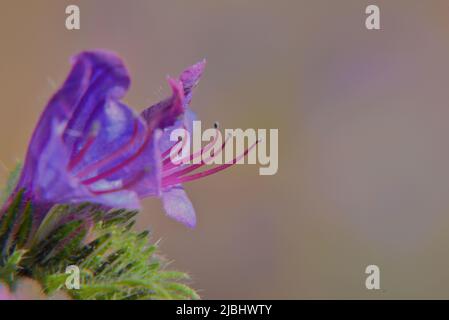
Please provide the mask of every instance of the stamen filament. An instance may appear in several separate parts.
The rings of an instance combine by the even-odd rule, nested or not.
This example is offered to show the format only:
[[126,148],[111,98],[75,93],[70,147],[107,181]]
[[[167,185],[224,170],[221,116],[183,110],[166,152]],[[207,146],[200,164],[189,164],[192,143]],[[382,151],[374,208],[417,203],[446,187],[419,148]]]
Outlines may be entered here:
[[244,153],[237,157],[233,159],[232,163],[224,164],[208,170],[194,174],[189,176],[177,177],[172,178],[172,177],[166,179],[162,184],[163,187],[168,187],[168,186],[182,183],[199,179],[219,172],[235,164],[249,153],[260,141],[259,139],[252,145],[247,149],[246,149]]
[[[201,157],[202,154],[208,151],[214,146],[218,139],[219,132],[220,131],[216,130],[216,135],[215,135],[213,140],[203,148],[200,150],[192,154],[181,159],[180,159],[178,164],[174,164],[174,163],[170,161],[167,163],[163,163],[163,171],[167,171],[180,165],[188,158],[189,158],[189,162],[193,161],[195,159],[199,156]],[[171,160],[170,158],[167,159]]]
[[191,172],[207,164],[205,163],[217,157],[221,152],[224,148],[226,144],[229,140],[231,137],[231,135],[229,135],[223,143],[221,147],[217,152],[217,153],[211,156],[210,156],[199,164],[194,164],[187,167],[181,170],[172,173],[165,178],[172,178],[179,177],[186,174]]
[[[175,147],[177,144],[176,142],[176,144],[166,150],[161,156],[162,159],[164,159],[163,161],[163,165],[168,164],[166,163],[170,162],[170,156],[169,156],[171,152]],[[185,146],[187,142],[187,131],[185,127],[184,125],[183,127],[185,131],[184,132],[184,136],[180,150],[182,150]],[[168,154],[168,158],[167,156]]]

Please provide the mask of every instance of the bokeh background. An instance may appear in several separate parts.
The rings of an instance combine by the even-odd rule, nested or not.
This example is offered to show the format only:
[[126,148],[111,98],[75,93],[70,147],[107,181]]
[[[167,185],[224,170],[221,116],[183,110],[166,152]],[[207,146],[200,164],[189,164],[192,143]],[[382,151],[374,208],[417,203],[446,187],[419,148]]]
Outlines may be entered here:
[[[118,52],[127,62],[134,83],[125,101],[140,110],[168,95],[165,75],[175,75],[186,66],[205,57],[208,61],[207,70],[193,99],[193,107],[206,125],[219,121],[222,128],[279,128],[279,170],[276,176],[259,176],[257,165],[240,166],[185,186],[198,212],[198,227],[190,230],[164,216],[159,199],[146,199],[137,228],[153,230],[153,240],[161,239],[161,250],[172,262],[171,267],[191,273],[195,287],[204,298],[287,298],[449,298],[449,2],[445,0],[338,0],[279,1],[245,0],[208,1],[136,0],[70,0],[2,0],[0,4],[0,165],[0,182],[4,182],[7,172],[25,153],[28,141],[39,115],[52,93],[64,79],[69,69],[69,57],[83,49],[104,48]],[[65,6],[76,3],[81,8],[81,31],[65,30]],[[365,6],[376,3],[381,9],[381,31],[365,30]],[[365,266],[377,264],[381,271],[381,291],[368,291],[365,287]]]

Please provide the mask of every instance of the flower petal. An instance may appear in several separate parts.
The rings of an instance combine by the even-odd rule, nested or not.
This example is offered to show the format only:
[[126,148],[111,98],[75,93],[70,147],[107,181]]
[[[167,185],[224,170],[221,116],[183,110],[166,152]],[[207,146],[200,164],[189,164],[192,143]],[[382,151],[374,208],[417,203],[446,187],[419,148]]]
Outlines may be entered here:
[[[63,85],[50,100],[40,118],[31,139],[18,187],[30,189],[38,164],[39,158],[52,133],[52,124],[55,120],[59,124],[64,124],[73,119],[64,132],[64,139],[70,149],[79,138],[81,128],[92,111],[97,105],[99,101],[104,100],[108,97],[112,99],[119,99],[127,89],[130,81],[127,72],[119,58],[113,54],[103,51],[95,51],[91,52],[84,52],[76,56],[70,73]],[[75,112],[80,115],[76,117],[72,117]]]
[[196,224],[196,216],[195,211],[190,200],[185,192],[181,186],[177,186],[167,191],[164,191],[162,196],[163,206],[168,216],[185,225],[191,228],[194,228]]
[[191,66],[182,72],[179,78],[183,85],[185,98],[186,98],[185,102],[187,105],[190,104],[193,90],[198,84],[206,65],[206,61],[205,59]]
[[206,65],[206,61],[204,60],[194,65],[191,66],[182,72],[178,80],[169,79],[169,83],[172,89],[173,93],[171,97],[163,100],[156,104],[144,110],[141,115],[146,120],[148,124],[153,123],[157,123],[157,127],[162,129],[174,125],[177,120],[186,112],[191,101],[193,89],[195,88],[198,83]]
[[78,79],[70,74],[69,79],[73,77],[74,81],[83,82],[88,82],[84,89],[72,111],[64,135],[64,141],[69,148],[76,147],[81,137],[88,134],[90,120],[98,108],[103,108],[103,105],[111,101],[118,101],[123,97],[129,87],[130,81],[128,73],[122,61],[114,54],[102,51],[96,51],[92,52],[83,52],[75,57],[76,64],[81,63],[87,66],[85,73],[89,75],[84,79]]
[[[163,129],[163,134],[160,140],[160,149],[162,153],[172,147],[176,142],[170,141],[170,136],[172,131],[179,128],[186,128],[191,134],[193,122],[196,118],[196,114],[188,107],[191,101],[193,90],[198,84],[206,65],[206,61],[205,59],[189,67],[182,72],[179,77],[179,82],[170,81],[173,93],[171,97],[160,102],[144,110],[142,113],[143,118],[149,123],[154,122],[158,122],[158,127]],[[182,99],[182,104],[183,108],[180,108],[179,103]],[[182,93],[180,91],[180,85],[182,88]],[[184,98],[180,99],[182,94]],[[169,117],[165,116],[170,113]]]
[[45,203],[62,203],[69,200],[83,198],[90,195],[85,187],[80,188],[76,180],[71,175],[67,173],[66,167],[69,160],[69,155],[67,150],[62,141],[62,131],[60,126],[55,120],[51,127],[51,134],[44,147],[38,162],[32,187],[29,191],[31,191],[35,200]]
[[[74,172],[84,185],[88,185],[91,191],[98,194],[103,194],[126,190],[134,191],[140,196],[159,195],[160,177],[160,166],[159,151],[155,141],[158,137],[154,130],[150,130],[141,118],[135,115],[131,109],[121,103],[110,101],[92,117],[93,121],[91,125],[94,130],[98,130],[94,138],[87,136],[80,145],[72,159],[75,163]],[[82,155],[81,161],[78,155]]]
[[173,125],[176,121],[184,112],[184,94],[183,87],[181,82],[177,80],[169,78],[168,81],[170,86],[172,90],[172,96],[144,110],[141,115],[145,120],[150,128],[164,128]]

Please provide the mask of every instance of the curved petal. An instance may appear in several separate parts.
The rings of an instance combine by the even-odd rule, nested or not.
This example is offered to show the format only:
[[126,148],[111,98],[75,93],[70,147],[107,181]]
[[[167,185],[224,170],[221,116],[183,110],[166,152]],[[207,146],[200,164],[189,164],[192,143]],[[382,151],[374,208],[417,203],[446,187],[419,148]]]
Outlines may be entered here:
[[185,99],[186,97],[185,103],[188,105],[191,101],[193,89],[197,86],[206,66],[206,61],[205,59],[191,66],[182,72],[179,79],[183,84]]
[[[205,59],[189,67],[182,72],[179,77],[180,84],[172,81],[170,82],[173,92],[172,97],[164,100],[146,109],[142,113],[142,117],[149,123],[154,122],[158,122],[157,126],[164,130],[159,145],[161,152],[164,152],[173,146],[176,142],[170,141],[170,135],[172,131],[178,128],[186,128],[191,134],[193,122],[196,118],[196,115],[189,107],[194,89],[198,84],[206,65],[206,61]],[[180,94],[179,89],[179,85],[182,87],[182,92],[183,96],[182,103],[183,108],[179,107]],[[170,116],[166,117],[168,113]]]
[[102,51],[96,51],[94,52],[83,52],[75,57],[76,63],[82,63],[88,66],[89,77],[86,79],[74,79],[74,81],[87,81],[87,85],[78,100],[71,114],[64,133],[64,141],[68,148],[77,147],[77,143],[79,143],[80,137],[88,133],[90,119],[97,109],[110,101],[118,101],[123,97],[129,87],[130,81],[128,73],[121,59],[114,54]]
[[[30,142],[18,187],[23,188],[30,188],[35,174],[42,151],[51,136],[52,125],[53,121],[62,124],[67,124],[64,134],[64,140],[70,149],[79,138],[81,128],[86,121],[86,116],[98,105],[98,101],[108,98],[115,99],[121,98],[129,86],[130,81],[127,72],[120,59],[114,54],[103,51],[94,51],[92,52],[84,52],[74,57],[72,70],[61,88],[56,92],[47,105],[38,122]],[[74,113],[78,112],[79,116],[73,117]]]
[[[177,120],[187,111],[192,97],[193,90],[197,85],[204,70],[206,63],[205,59],[184,70],[180,75],[178,81],[169,78],[169,83],[172,88],[173,93],[171,97],[163,100],[145,109],[141,114],[148,124],[156,122],[157,123],[157,127],[162,129],[174,125]],[[181,99],[182,101],[181,107],[179,104]]]
[[71,199],[86,198],[89,194],[87,189],[79,186],[78,182],[65,170],[69,160],[69,154],[63,143],[61,125],[54,121],[50,129],[51,134],[42,150],[33,180],[32,191],[33,198],[38,202],[47,203],[61,203]]
[[163,206],[168,216],[185,225],[193,229],[196,225],[196,216],[195,211],[190,200],[184,190],[180,185],[163,192],[162,196]]
[[184,98],[184,92],[183,87],[181,82],[177,80],[169,78],[168,81],[171,87],[172,91],[172,96],[144,110],[141,114],[142,118],[146,121],[148,126],[151,128],[164,128],[173,125],[176,121],[184,112],[184,105],[185,107]]
[[154,131],[148,130],[146,122],[120,101],[129,86],[129,79],[127,71],[121,60],[114,54],[102,51],[82,52],[74,58],[74,65],[67,79],[59,91],[53,96],[42,115],[33,135],[20,181],[16,189],[26,188],[39,203],[69,203],[90,201],[112,207],[139,208],[138,197],[142,194],[159,194],[160,179],[158,149],[155,145]]
[[33,183],[33,190],[32,194],[34,199],[38,204],[71,203],[91,202],[100,204],[111,207],[119,207],[131,209],[135,209],[140,207],[137,193],[131,190],[123,190],[119,192],[97,195],[93,193],[69,172],[67,170],[67,165],[69,161],[68,151],[62,140],[62,131],[60,126],[55,121],[52,126],[52,133],[42,152]]

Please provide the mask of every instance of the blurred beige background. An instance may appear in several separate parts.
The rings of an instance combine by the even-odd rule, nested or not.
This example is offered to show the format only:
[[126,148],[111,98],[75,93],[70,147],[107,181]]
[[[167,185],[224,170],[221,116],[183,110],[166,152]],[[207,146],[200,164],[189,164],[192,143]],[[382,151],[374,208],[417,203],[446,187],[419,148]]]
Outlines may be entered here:
[[[204,57],[208,58],[208,67],[193,100],[193,107],[206,125],[218,120],[222,128],[279,128],[279,170],[276,176],[259,176],[257,166],[239,166],[203,180],[190,183],[186,187],[197,210],[199,223],[195,230],[190,230],[164,216],[159,199],[147,199],[139,220],[139,229],[153,229],[153,240],[161,239],[161,250],[172,262],[173,267],[191,273],[194,287],[206,298],[449,298],[449,2],[445,0],[403,0],[385,1],[335,0],[280,1],[238,0],[216,1],[198,0],[184,1],[150,0],[116,1],[2,0],[0,6],[0,93],[0,158],[2,166],[11,168],[17,159],[22,159],[37,118],[54,90],[64,79],[69,69],[68,57],[84,49],[105,48],[118,52],[127,62],[134,83],[125,101],[140,110],[168,94],[165,74],[175,75],[186,66]],[[367,31],[364,26],[365,8],[369,3],[381,6],[381,31]],[[81,10],[81,31],[65,30],[65,6],[78,3]],[[381,271],[381,291],[365,290],[365,266],[377,264]],[[0,168],[0,181],[5,181],[6,169]]]

